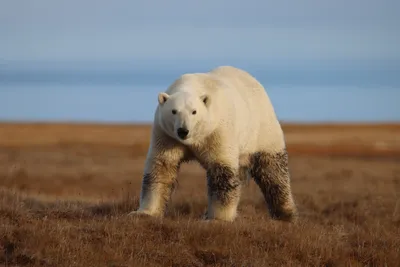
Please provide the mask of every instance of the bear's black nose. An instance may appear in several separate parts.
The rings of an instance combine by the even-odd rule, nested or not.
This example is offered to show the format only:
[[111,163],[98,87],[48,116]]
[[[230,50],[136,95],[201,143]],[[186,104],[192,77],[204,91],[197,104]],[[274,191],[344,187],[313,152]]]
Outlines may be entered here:
[[190,131],[185,128],[178,128],[177,132],[178,136],[182,139],[185,139],[187,136],[189,132]]

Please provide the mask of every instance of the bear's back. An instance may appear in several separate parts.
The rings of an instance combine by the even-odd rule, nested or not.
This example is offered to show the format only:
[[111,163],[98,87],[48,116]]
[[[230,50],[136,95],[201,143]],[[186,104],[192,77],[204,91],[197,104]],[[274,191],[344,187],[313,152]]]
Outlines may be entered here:
[[216,79],[212,77],[207,73],[186,73],[177,78],[167,89],[165,92],[169,94],[180,92],[184,92],[193,93],[199,95],[199,96],[205,93],[212,93],[217,90],[221,89],[220,82]]
[[251,75],[247,72],[241,69],[230,66],[220,66],[208,72],[211,76],[223,82],[231,88],[234,88],[240,91],[245,91],[250,92],[256,94],[265,94],[264,87]]
[[264,87],[257,79],[247,72],[241,69],[230,66],[220,66],[210,71],[209,74],[216,79],[223,83],[228,90],[232,92],[228,93],[240,98],[240,100],[245,102],[250,112],[253,116],[257,114],[263,114],[263,116],[268,114],[272,114],[273,119],[275,115],[273,108],[267,93]]
[[[246,146],[252,147],[257,144],[259,144],[259,140],[270,140],[271,144],[266,145],[273,149],[275,145],[282,147],[282,133],[280,125],[271,102],[266,91],[260,82],[254,77],[246,71],[230,66],[222,66],[214,69],[209,72],[210,75],[223,83],[231,99],[235,102],[236,118],[239,126],[239,132],[238,139]],[[256,135],[249,135],[248,132],[252,132]]]

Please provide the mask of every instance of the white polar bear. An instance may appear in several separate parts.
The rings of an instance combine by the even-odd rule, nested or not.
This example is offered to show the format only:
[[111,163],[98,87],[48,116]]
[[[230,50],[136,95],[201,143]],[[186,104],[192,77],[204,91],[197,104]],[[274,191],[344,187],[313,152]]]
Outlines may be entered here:
[[153,216],[163,216],[175,183],[181,163],[196,159],[207,171],[208,208],[204,218],[231,221],[236,217],[242,183],[247,173],[254,179],[263,194],[272,218],[281,220],[292,221],[296,218],[297,212],[292,195],[288,167],[288,156],[283,133],[269,98],[262,85],[247,72],[231,66],[222,66],[205,73],[182,74],[165,92],[158,94],[158,105],[155,113],[150,145],[144,169],[139,209],[129,214],[145,214]]

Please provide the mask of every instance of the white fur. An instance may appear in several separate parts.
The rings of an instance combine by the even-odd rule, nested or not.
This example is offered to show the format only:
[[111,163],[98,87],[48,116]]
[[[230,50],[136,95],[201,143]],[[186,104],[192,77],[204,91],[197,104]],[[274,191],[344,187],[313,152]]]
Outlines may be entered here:
[[[247,170],[250,155],[257,152],[273,153],[282,151],[285,147],[285,143],[283,133],[269,98],[263,86],[247,72],[230,66],[222,66],[205,73],[199,73],[185,74],[180,77],[164,92],[158,95],[159,104],[155,113],[151,143],[148,154],[144,172],[149,173],[156,169],[165,168],[159,166],[171,166],[178,163],[185,155],[197,160],[207,169],[210,164],[219,163],[227,165],[239,174],[241,180],[246,180]],[[162,170],[158,177],[164,182],[154,186],[152,191],[141,197],[140,209],[136,212],[154,215],[161,213],[162,202],[159,193],[164,183],[171,183],[175,173],[164,175]],[[222,206],[214,200],[214,196],[209,195],[208,217],[226,220],[233,220],[236,215],[236,210],[239,200],[239,194],[235,195],[228,205]],[[176,132],[179,127],[186,127],[189,131],[188,138],[184,140],[180,139]],[[176,109],[176,115],[171,111]],[[195,110],[197,114],[191,114]]]
[[[185,124],[190,127],[189,131],[193,133],[193,139],[184,141],[183,144],[199,143],[208,135],[219,128],[223,128],[224,141],[236,147],[241,158],[245,157],[250,154],[261,150],[271,152],[281,151],[285,146],[283,134],[272,105],[264,87],[248,73],[235,67],[223,66],[206,73],[185,74],[166,90],[166,94],[170,95],[164,106],[158,108],[156,112],[157,121],[166,133],[176,138],[176,129],[177,125]],[[209,96],[210,108],[206,109],[199,98],[205,95]],[[174,107],[183,111],[182,115],[174,117],[171,112]],[[196,115],[189,114],[192,109],[197,109]]]

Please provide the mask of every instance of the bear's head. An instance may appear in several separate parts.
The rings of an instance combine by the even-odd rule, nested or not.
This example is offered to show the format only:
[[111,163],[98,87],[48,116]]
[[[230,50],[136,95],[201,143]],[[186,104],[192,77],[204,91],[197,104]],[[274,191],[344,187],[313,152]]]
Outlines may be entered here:
[[158,116],[158,123],[167,134],[173,138],[184,144],[189,145],[200,141],[213,131],[212,127],[213,117],[209,110],[210,104],[210,100],[209,96],[204,94],[200,96],[192,93],[184,92],[177,92],[170,95],[164,92],[158,94],[159,109]]

